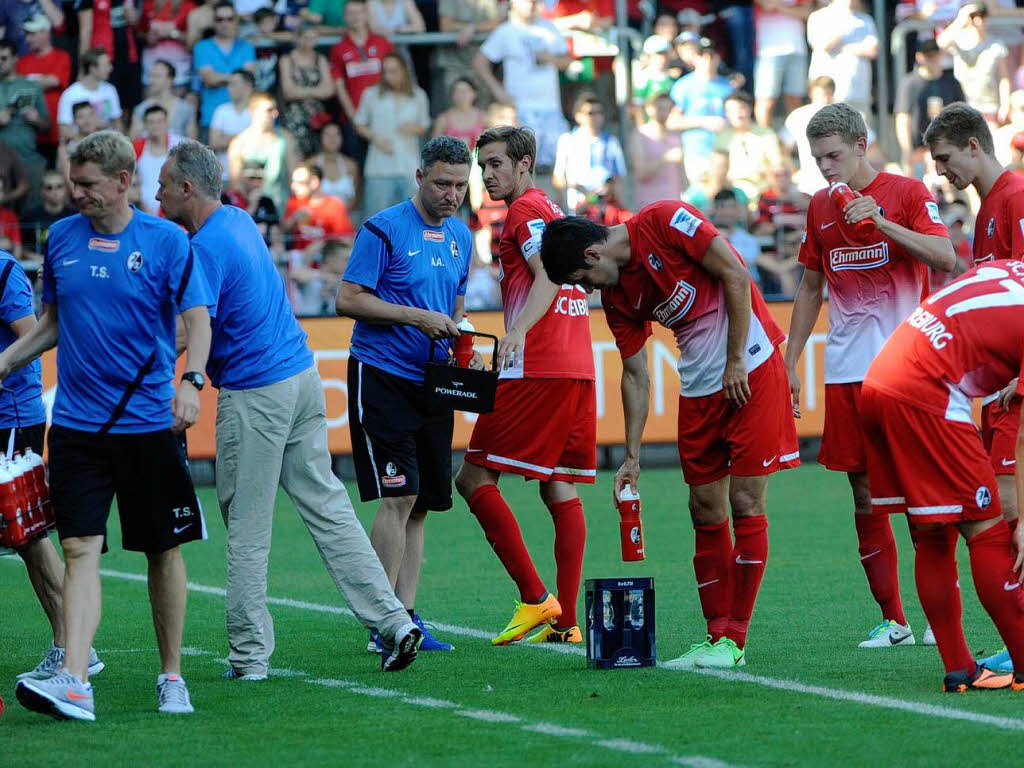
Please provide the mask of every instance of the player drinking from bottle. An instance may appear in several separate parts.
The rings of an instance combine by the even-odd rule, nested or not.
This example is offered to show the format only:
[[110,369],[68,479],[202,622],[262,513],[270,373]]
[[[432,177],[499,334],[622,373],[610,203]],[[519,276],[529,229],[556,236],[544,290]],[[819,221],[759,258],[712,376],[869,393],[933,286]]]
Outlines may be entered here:
[[[826,282],[829,289],[829,329],[825,344],[825,419],[819,462],[833,471],[845,471],[851,484],[860,557],[872,594],[881,609],[881,621],[859,645],[868,649],[916,642],[904,614],[899,591],[896,548],[888,516],[879,512],[869,493],[864,438],[859,425],[861,383],[869,365],[895,327],[915,308],[925,292],[928,267],[951,272],[957,259],[933,198],[920,181],[874,170],[866,157],[867,129],[861,114],[843,102],[824,106],[809,122],[806,135],[819,168],[829,185],[844,183],[860,195],[839,210],[825,188],[811,198],[799,260],[806,267],[795,297],[785,358],[795,415],[799,416],[801,381],[796,367],[820,311]],[[854,226],[870,218],[873,226]]]
[[[689,507],[695,531],[694,572],[709,637],[666,665],[675,668],[744,666],[745,644],[749,623],[768,557],[766,506],[768,474],[799,465],[797,435],[789,400],[786,373],[778,347],[784,338],[740,257],[714,226],[691,205],[663,200],[644,208],[625,224],[609,228],[576,216],[550,222],[543,237],[541,254],[546,273],[554,283],[574,283],[588,290],[601,288],[606,318],[623,359],[622,397],[625,420],[626,459],[615,476],[615,496],[626,482],[637,489],[640,447],[649,404],[649,381],[646,344],[654,319],[675,333],[680,350],[679,451],[684,477],[690,489]],[[731,507],[735,540],[728,527]]]
[[[576,611],[586,533],[583,507],[573,484],[596,481],[596,420],[595,377],[586,294],[577,287],[552,282],[543,271],[539,256],[541,238],[548,223],[565,215],[532,181],[537,142],[529,129],[508,126],[489,129],[477,139],[478,159],[489,196],[506,201],[508,211],[499,246],[506,334],[498,344],[501,372],[494,410],[478,418],[456,485],[521,594],[514,613],[505,629],[491,641],[495,646],[517,641],[536,626],[545,625],[528,642],[582,642]],[[498,479],[504,471],[539,481],[539,493],[554,522],[557,598],[547,591],[524,544],[517,520],[498,489]]]

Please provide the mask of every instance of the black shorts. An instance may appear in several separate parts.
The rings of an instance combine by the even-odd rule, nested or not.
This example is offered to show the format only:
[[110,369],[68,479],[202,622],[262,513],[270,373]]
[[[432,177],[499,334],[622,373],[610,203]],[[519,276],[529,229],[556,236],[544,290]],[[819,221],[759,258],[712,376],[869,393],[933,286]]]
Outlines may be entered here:
[[[37,454],[42,457],[46,430],[46,421],[35,425],[14,427],[14,450],[24,454],[27,447]],[[0,433],[0,452],[6,454],[10,441],[11,428],[1,428]]]
[[184,438],[168,430],[136,434],[89,433],[55,425],[50,428],[48,439],[51,497],[60,538],[106,535],[106,525],[112,501],[116,494],[122,530],[122,547],[127,550],[149,553],[164,552],[188,541],[206,539],[205,525],[189,472]]
[[361,500],[365,502],[379,498],[418,496],[419,504],[429,510],[443,511],[452,508],[452,461],[451,457],[454,417],[452,410],[435,408],[427,401],[421,385],[366,364],[350,356],[348,369],[349,417],[353,454]]

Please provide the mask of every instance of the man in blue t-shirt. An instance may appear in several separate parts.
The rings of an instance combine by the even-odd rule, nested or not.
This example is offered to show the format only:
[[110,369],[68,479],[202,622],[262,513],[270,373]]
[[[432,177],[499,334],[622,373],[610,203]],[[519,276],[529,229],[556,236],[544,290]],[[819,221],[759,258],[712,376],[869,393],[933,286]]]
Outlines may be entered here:
[[685,171],[690,181],[699,181],[708,167],[708,159],[714,146],[716,135],[726,128],[724,103],[727,97],[734,89],[727,79],[718,74],[720,58],[714,44],[706,38],[700,38],[698,45],[698,54],[694,62],[694,71],[680,78],[673,86],[669,94],[678,111],[671,116],[667,124],[669,129],[682,131],[682,142]]
[[164,214],[190,232],[193,253],[207,278],[213,297],[212,343],[207,371],[219,391],[216,422],[217,492],[227,531],[227,583],[226,612],[230,651],[227,678],[251,681],[266,679],[274,643],[273,621],[267,607],[266,592],[273,514],[279,480],[302,516],[340,593],[364,625],[380,634],[389,651],[381,657],[385,671],[402,669],[414,661],[422,633],[402,608],[355,513],[344,485],[333,475],[327,441],[326,407],[323,387],[304,333],[294,315],[260,230],[245,210],[220,204],[221,168],[215,154],[198,142],[186,140],[172,148],[161,172],[158,196]]
[[231,0],[220,0],[214,7],[214,35],[196,43],[193,52],[193,67],[196,81],[194,89],[199,91],[200,105],[199,124],[205,137],[209,129],[213,114],[217,107],[229,101],[228,85],[231,75],[242,68],[254,73],[256,66],[256,52],[252,44],[238,37],[238,14]]
[[[31,582],[52,629],[52,643],[35,669],[18,676],[45,679],[59,671],[65,657],[65,627],[63,611],[63,564],[47,534],[52,524],[31,534],[31,539],[14,548],[24,562]],[[5,378],[0,396],[0,451],[7,453],[11,450],[25,454],[28,449],[42,457],[47,416],[42,401],[41,364],[35,361]],[[6,252],[0,251],[0,349],[5,349],[18,338],[25,335],[36,325],[31,284],[19,262]],[[105,666],[90,648],[89,675],[98,674]]]
[[[362,501],[381,500],[370,538],[402,603],[420,627],[424,627],[414,607],[422,557],[426,511],[451,508],[451,448],[454,423],[452,411],[431,406],[422,389],[425,366],[429,359],[447,360],[450,339],[458,335],[457,321],[462,315],[472,249],[470,230],[454,215],[464,199],[472,159],[467,146],[460,140],[442,135],[425,144],[416,176],[418,191],[413,198],[375,214],[359,229],[336,301],[337,313],[355,319],[348,369],[349,418],[355,467]],[[439,641],[424,629],[423,650],[452,650],[450,644]]]
[[[205,527],[188,469],[183,440],[178,433],[196,422],[210,340],[208,305],[212,303],[201,269],[195,264],[185,234],[172,223],[138,211],[126,202],[135,167],[135,149],[124,135],[108,130],[85,137],[70,154],[70,178],[73,202],[80,213],[51,226],[43,270],[43,315],[34,327],[0,354],[0,381],[36,359],[44,350],[57,346],[57,393],[49,436],[51,498],[65,558],[64,597],[67,641],[64,667],[50,679],[20,679],[15,693],[25,707],[62,719],[95,720],[92,686],[88,683],[89,651],[100,617],[99,561],[106,544],[106,523],[116,494],[124,548],[147,554],[151,602],[162,667],[157,679],[158,711],[183,715],[193,711],[179,665],[186,599],[185,570],[179,544],[205,537]],[[186,372],[176,391],[173,384],[177,316],[182,317],[188,349]]]

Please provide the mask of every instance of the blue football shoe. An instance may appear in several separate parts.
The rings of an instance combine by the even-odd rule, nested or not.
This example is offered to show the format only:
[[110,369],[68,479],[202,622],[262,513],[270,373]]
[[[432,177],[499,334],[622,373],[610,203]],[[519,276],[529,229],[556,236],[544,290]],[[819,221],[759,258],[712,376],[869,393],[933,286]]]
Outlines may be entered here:
[[422,651],[450,651],[454,650],[454,646],[450,643],[444,642],[435,637],[427,628],[426,624],[416,612],[412,617],[412,621],[422,631],[423,639],[418,650]]
[[994,672],[1003,673],[1014,673],[1014,666],[1007,649],[1005,645],[1001,651],[988,657],[983,658],[976,660],[979,665]]

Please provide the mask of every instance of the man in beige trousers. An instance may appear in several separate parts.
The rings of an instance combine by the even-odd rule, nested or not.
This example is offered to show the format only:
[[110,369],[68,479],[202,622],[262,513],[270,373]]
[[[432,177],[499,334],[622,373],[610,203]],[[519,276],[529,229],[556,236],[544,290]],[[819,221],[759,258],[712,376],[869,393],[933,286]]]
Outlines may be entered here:
[[213,152],[196,141],[185,141],[173,148],[161,171],[158,198],[165,216],[185,227],[191,237],[192,253],[204,270],[217,304],[211,311],[213,336],[207,374],[218,389],[216,487],[227,530],[227,621],[230,649],[227,679],[265,680],[274,646],[273,622],[265,601],[274,503],[279,482],[295,504],[342,596],[366,627],[379,633],[383,641],[382,668],[387,671],[402,669],[414,661],[422,635],[395,596],[385,572],[353,510],[348,493],[331,469],[322,385],[302,329],[291,310],[280,279],[259,230],[244,210],[220,204],[221,167]]

